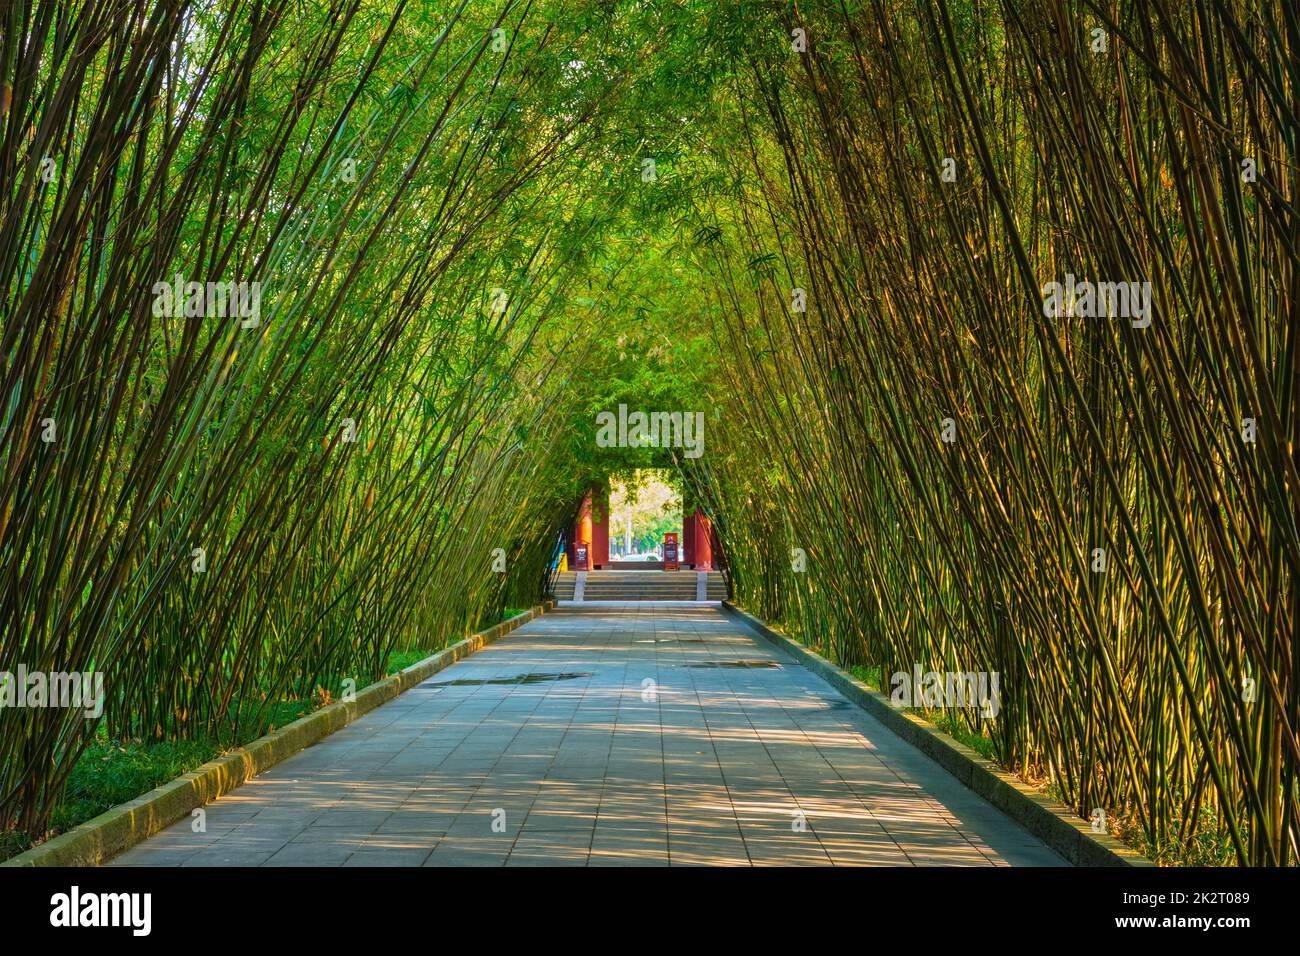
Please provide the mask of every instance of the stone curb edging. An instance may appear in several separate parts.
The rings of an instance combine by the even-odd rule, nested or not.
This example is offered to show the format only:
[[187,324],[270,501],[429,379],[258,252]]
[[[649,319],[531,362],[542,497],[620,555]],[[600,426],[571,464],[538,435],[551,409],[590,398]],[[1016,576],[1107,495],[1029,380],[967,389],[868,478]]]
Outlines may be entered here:
[[59,866],[95,866],[152,836],[196,809],[210,802],[417,685],[437,673],[551,609],[554,602],[547,600],[520,614],[466,638],[392,676],[386,677],[358,691],[353,701],[332,703],[132,800],[112,808],[84,823],[1,864],[16,867]]
[[722,602],[725,610],[747,624],[749,628],[826,681],[844,696],[943,767],[965,785],[1028,830],[1071,863],[1080,866],[1152,866],[1156,865],[1107,833],[1093,833],[1090,824],[1020,780],[914,714],[895,708],[886,697],[802,644],[790,638],[728,601]]

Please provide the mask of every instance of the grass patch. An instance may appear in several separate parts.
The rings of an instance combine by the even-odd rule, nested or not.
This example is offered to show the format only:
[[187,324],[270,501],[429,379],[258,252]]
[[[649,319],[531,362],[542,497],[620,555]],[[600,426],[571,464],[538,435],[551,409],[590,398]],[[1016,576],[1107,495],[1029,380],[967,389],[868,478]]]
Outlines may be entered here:
[[882,670],[882,665],[860,665],[852,665],[847,668],[852,675],[877,691],[881,690]]
[[437,650],[425,649],[412,649],[408,650],[394,650],[389,656],[385,673],[389,675],[394,675],[419,662],[435,654]]
[[213,741],[182,741],[151,743],[107,741],[90,746],[74,767],[62,799],[52,818],[53,828],[62,831],[86,821],[121,803],[131,800],[220,755],[222,748]]
[[237,742],[233,717],[217,739],[162,741],[116,740],[102,733],[83,753],[70,773],[66,787],[52,814],[50,830],[39,839],[17,830],[0,832],[0,860],[7,859],[97,816],[113,807],[136,798],[163,784],[300,717],[312,709],[309,703],[302,701],[281,701],[265,707],[260,719],[251,723],[248,717],[241,721]]
[[[73,768],[62,796],[51,817],[51,828],[43,839],[51,838],[95,817],[117,805],[132,800],[220,755],[225,748],[211,740],[146,742],[100,739],[87,748]],[[10,830],[0,835],[0,861],[24,852],[39,841],[29,834],[16,830]]]
[[943,711],[928,712],[923,710],[922,716],[940,730],[976,752],[984,759],[996,763],[995,743],[982,731],[973,731],[956,716]]

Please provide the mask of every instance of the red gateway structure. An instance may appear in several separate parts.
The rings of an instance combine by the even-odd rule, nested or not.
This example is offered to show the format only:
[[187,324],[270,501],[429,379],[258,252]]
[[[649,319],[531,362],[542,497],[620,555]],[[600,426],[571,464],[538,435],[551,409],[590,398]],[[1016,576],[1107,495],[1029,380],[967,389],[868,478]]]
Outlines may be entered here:
[[[579,506],[573,529],[566,537],[566,549],[570,568],[578,570],[576,545],[580,542],[587,544],[587,569],[594,570],[607,569],[611,566],[609,543],[609,491],[607,485],[597,484],[587,489]],[[698,506],[694,506],[684,515],[679,558],[680,567],[706,571],[715,569],[715,553],[718,549],[716,535],[709,518]]]

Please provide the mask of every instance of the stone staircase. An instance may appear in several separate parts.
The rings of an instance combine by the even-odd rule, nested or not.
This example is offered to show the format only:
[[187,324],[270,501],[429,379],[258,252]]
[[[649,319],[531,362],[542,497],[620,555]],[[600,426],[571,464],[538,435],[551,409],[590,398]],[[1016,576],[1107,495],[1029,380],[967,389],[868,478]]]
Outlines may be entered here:
[[[698,600],[721,601],[729,595],[725,573],[720,571],[698,572],[691,570],[680,570],[675,572],[655,571],[616,571],[564,572],[556,576],[553,592],[555,600],[613,601],[693,601]],[[578,588],[579,574],[583,575],[582,587]],[[705,580],[701,593],[701,576]]]

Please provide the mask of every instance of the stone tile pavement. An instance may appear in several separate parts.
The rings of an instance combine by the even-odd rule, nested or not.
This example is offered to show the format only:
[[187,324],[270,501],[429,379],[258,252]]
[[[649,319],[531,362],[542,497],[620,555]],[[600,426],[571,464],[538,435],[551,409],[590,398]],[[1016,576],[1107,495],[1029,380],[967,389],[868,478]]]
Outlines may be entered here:
[[1062,858],[811,673],[786,659],[713,603],[564,604],[206,807],[206,833],[194,833],[188,818],[112,860],[109,865],[148,866],[857,865],[1064,865]]

